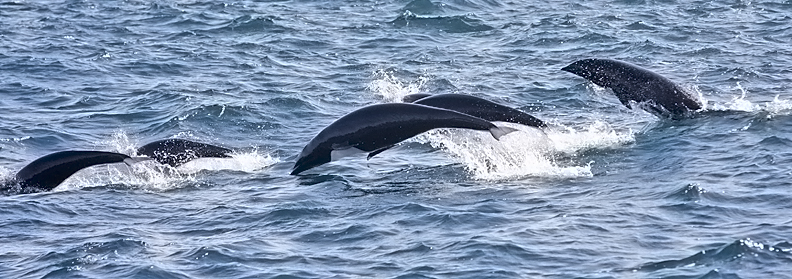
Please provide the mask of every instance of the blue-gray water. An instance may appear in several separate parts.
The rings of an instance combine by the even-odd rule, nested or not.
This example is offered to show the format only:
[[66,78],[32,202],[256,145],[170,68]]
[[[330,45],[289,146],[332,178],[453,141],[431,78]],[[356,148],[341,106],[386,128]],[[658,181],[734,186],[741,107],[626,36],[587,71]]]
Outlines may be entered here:
[[[525,3],[499,0],[393,1],[0,1],[0,179],[7,179],[32,160],[52,152],[77,149],[128,153],[150,141],[176,136],[238,149],[234,159],[199,159],[173,172],[148,164],[99,166],[80,172],[52,192],[0,196],[0,278],[580,278],[792,278],[792,1],[606,1]],[[300,176],[288,175],[299,151],[321,129],[339,117],[365,105],[394,101],[408,93],[453,93],[477,95],[533,114],[558,128],[544,134],[527,128],[496,141],[483,132],[436,130],[413,139],[366,162],[364,154],[315,168]],[[669,121],[622,106],[612,93],[559,69],[575,60],[593,57],[623,59],[667,76],[699,94],[708,104],[693,120]]]

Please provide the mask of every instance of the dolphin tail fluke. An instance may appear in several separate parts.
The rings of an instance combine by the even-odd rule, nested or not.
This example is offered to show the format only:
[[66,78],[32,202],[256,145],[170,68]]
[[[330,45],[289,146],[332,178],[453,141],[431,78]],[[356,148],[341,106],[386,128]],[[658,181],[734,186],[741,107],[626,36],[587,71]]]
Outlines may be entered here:
[[144,161],[153,160],[153,158],[147,157],[130,157],[123,160],[124,163],[130,166],[137,163]]
[[489,131],[493,137],[497,140],[500,140],[501,137],[505,135],[513,132],[518,131],[518,129],[502,126],[501,127],[497,126],[494,127],[489,129]]

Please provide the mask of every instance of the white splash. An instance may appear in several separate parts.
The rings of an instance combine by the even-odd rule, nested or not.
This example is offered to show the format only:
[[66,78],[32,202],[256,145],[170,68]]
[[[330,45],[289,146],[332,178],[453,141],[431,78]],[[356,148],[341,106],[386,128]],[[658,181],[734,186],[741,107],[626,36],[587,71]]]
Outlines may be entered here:
[[178,188],[185,184],[184,182],[196,182],[195,175],[181,173],[168,166],[160,165],[152,161],[145,161],[130,166],[122,163],[102,165],[86,168],[79,171],[67,179],[52,191],[63,191],[103,185],[124,185],[129,187],[160,191]]
[[687,84],[682,86],[689,92],[694,92],[694,93],[698,98],[702,105],[702,110],[706,110],[708,108],[710,101],[706,98],[705,97],[704,93],[699,89],[697,85],[693,84]]
[[280,160],[271,156],[270,154],[261,154],[256,150],[248,152],[231,154],[232,158],[201,158],[190,161],[178,167],[177,170],[182,173],[194,173],[202,171],[214,171],[225,170],[245,172],[251,173],[256,172],[275,164],[279,162]]
[[740,91],[740,95],[732,98],[732,100],[723,104],[714,104],[710,110],[717,111],[732,111],[755,112],[764,112],[768,113],[767,117],[771,118],[778,115],[789,115],[792,111],[792,101],[779,99],[779,95],[776,95],[772,101],[761,104],[756,104],[745,98],[750,94],[747,90],[743,88],[738,81],[735,88]]
[[416,81],[407,83],[401,81],[392,74],[394,73],[384,70],[378,70],[374,72],[372,80],[367,87],[367,89],[380,96],[388,103],[397,102],[401,102],[403,97],[410,94],[421,93],[421,89],[428,79],[424,77],[419,77]]
[[1,166],[0,167],[0,185],[5,185],[3,184],[8,183],[13,180],[15,176],[15,172],[11,169]]
[[732,98],[732,100],[724,104],[713,104],[712,108],[708,108],[709,110],[718,111],[737,111],[752,112],[760,110],[762,108],[758,105],[754,104],[748,100],[745,99],[747,94],[746,90],[737,82],[736,88],[741,92],[741,94]]
[[136,152],[137,147],[136,142],[132,142],[128,136],[123,130],[117,130],[112,134],[110,139],[104,140],[97,143],[100,147],[106,147],[109,151],[134,156]]
[[767,118],[771,118],[778,115],[789,115],[792,111],[792,101],[779,99],[779,95],[775,96],[772,101],[761,104],[755,104],[745,98],[750,94],[738,81],[735,88],[741,92],[739,96],[732,97],[732,100],[723,104],[714,104],[710,110],[717,111],[733,111],[756,112],[767,112]]
[[634,141],[634,132],[630,129],[623,132],[618,132],[607,123],[596,119],[594,122],[581,128],[575,128],[557,124],[553,127],[548,128],[546,131],[548,137],[554,145],[554,151],[562,154],[573,155],[583,150],[600,149],[618,146],[630,143]]
[[773,101],[765,104],[765,110],[769,112],[770,116],[779,115],[789,115],[792,111],[792,102],[788,100],[780,100],[778,95],[776,95]]
[[534,128],[508,123],[498,123],[498,125],[507,125],[521,130],[502,137],[500,141],[494,139],[488,133],[458,129],[440,129],[431,131],[417,137],[416,140],[426,142],[445,151],[462,164],[476,179],[491,180],[500,180],[524,177],[554,177],[561,178],[588,177],[592,176],[590,162],[580,166],[566,166],[560,165],[553,160],[554,156],[560,153],[573,156],[583,150],[621,145],[634,140],[632,133],[620,134],[611,129],[603,123],[595,123],[582,132],[569,127],[562,129],[548,129],[544,132]]

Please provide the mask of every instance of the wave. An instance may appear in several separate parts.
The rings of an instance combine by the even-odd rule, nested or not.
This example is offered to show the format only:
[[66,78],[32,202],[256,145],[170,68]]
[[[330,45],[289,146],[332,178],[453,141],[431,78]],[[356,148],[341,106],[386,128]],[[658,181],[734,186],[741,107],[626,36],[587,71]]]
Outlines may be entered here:
[[480,20],[467,16],[418,16],[408,10],[394,20],[390,22],[392,25],[400,27],[414,27],[435,29],[450,33],[463,33],[485,31],[493,30],[495,28],[485,24]]
[[282,33],[289,32],[294,30],[288,27],[281,25],[276,22],[279,18],[272,16],[256,16],[247,15],[238,17],[230,21],[223,26],[215,29],[213,31],[228,33],[247,33],[262,32],[266,31],[268,33]]
[[435,3],[429,0],[413,0],[402,9],[406,11],[411,11],[412,13],[424,15],[433,14],[441,14],[445,12],[448,5],[444,3]]
[[716,272],[720,269],[728,269],[731,262],[750,261],[759,261],[765,263],[776,261],[789,263],[792,258],[792,246],[787,242],[782,242],[775,245],[768,245],[747,238],[745,239],[740,239],[717,248],[704,250],[693,255],[679,260],[669,260],[644,264],[636,268],[635,271],[655,272],[656,271],[674,269],[706,269],[710,273],[714,271]]
[[[28,276],[37,273],[48,272],[42,277],[68,277],[75,272],[89,270],[89,272],[102,267],[112,269],[117,261],[125,261],[129,257],[143,253],[146,249],[147,244],[142,241],[127,239],[121,239],[105,242],[88,242],[78,247],[72,248],[64,252],[50,252],[36,259],[38,261],[49,261],[57,263],[44,269],[29,271]],[[105,235],[115,237],[116,234]]]
[[665,196],[667,198],[688,202],[695,202],[699,201],[704,194],[708,192],[707,190],[698,184],[691,183]]

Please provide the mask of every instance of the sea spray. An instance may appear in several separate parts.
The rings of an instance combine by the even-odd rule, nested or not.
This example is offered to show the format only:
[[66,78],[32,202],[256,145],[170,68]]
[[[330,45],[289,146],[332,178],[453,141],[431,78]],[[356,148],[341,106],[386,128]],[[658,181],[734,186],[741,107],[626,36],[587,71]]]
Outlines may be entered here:
[[716,111],[731,111],[754,112],[760,113],[762,112],[767,113],[767,118],[771,118],[778,115],[788,115],[792,110],[792,101],[778,98],[781,97],[777,94],[771,102],[758,103],[752,102],[749,97],[750,92],[743,87],[738,81],[734,87],[741,93],[737,96],[733,96],[731,100],[722,104],[718,103],[714,103],[711,108],[707,108],[707,110]]
[[393,71],[382,70],[376,70],[373,74],[372,80],[367,87],[368,90],[382,97],[385,103],[400,102],[403,97],[410,94],[421,93],[421,89],[428,80],[426,77],[420,77],[416,80],[412,82],[403,82],[393,75]]

